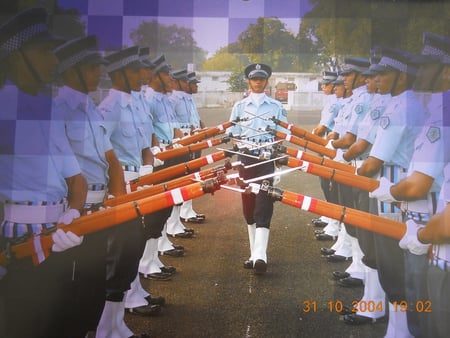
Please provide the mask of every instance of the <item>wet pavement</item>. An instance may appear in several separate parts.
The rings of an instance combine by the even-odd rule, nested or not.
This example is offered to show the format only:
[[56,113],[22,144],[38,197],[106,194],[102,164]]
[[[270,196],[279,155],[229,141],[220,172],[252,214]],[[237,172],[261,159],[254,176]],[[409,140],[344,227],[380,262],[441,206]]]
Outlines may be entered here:
[[[194,200],[194,210],[207,216],[203,224],[184,223],[195,230],[195,237],[190,239],[171,239],[173,243],[183,245],[185,249],[185,256],[177,258],[162,256],[161,260],[166,264],[178,268],[170,281],[151,281],[142,279],[142,285],[154,296],[164,295],[167,303],[160,316],[147,318],[132,314],[126,314],[126,321],[136,334],[145,332],[153,337],[240,337],[244,338],[301,337],[383,337],[386,329],[386,322],[355,327],[344,323],[337,311],[341,305],[350,305],[362,296],[363,287],[345,288],[338,286],[332,276],[332,272],[337,270],[344,271],[350,263],[329,263],[320,254],[320,247],[330,247],[334,242],[320,242],[314,239],[314,227],[310,222],[316,215],[276,202],[271,228],[268,252],[268,270],[266,274],[257,276],[250,270],[243,269],[243,263],[249,255],[247,228],[241,213],[240,194],[222,189],[211,195],[206,195]],[[318,178],[302,172],[293,172],[282,176],[279,188],[323,199]],[[289,112],[289,122],[310,129],[319,119],[319,112]],[[230,111],[223,109],[201,109],[201,116],[209,127],[227,121]]]

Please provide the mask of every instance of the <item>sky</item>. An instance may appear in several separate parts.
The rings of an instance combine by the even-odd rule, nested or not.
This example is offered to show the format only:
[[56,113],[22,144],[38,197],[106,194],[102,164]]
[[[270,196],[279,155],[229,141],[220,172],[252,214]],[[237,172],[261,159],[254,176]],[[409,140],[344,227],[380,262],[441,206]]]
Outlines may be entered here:
[[78,10],[87,26],[87,34],[96,34],[100,42],[100,47],[111,47],[120,48],[124,45],[133,45],[129,37],[131,30],[136,29],[141,22],[156,20],[161,24],[182,26],[193,30],[193,35],[199,47],[206,50],[209,57],[220,48],[236,41],[240,33],[245,30],[250,24],[255,23],[258,17],[275,17],[280,19],[293,34],[297,34],[301,17],[312,8],[308,0],[170,0],[58,0],[58,4],[64,8],[74,8]]

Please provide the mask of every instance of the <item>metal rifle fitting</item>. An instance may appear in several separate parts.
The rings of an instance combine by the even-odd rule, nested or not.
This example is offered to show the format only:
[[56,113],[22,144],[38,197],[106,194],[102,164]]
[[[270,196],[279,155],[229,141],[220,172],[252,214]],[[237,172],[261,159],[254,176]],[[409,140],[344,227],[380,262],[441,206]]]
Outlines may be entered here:
[[280,189],[275,187],[270,187],[270,189],[268,189],[267,194],[276,201],[281,201],[283,196],[283,190]]

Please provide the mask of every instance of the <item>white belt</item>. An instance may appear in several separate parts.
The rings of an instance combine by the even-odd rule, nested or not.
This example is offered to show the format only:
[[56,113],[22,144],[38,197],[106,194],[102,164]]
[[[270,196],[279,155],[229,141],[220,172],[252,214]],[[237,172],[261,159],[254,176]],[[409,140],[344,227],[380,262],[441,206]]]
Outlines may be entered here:
[[34,205],[6,204],[4,204],[4,219],[9,222],[27,224],[34,224],[53,223],[57,222],[61,214],[64,212],[65,204],[47,205],[40,205],[38,206]]
[[106,195],[106,190],[99,190],[95,191],[91,190],[88,190],[87,193],[86,203],[89,204],[96,204],[103,203]]
[[127,183],[131,181],[139,178],[139,174],[138,172],[130,171],[124,171],[124,178],[126,183]]
[[422,213],[431,215],[435,213],[436,206],[435,204],[437,199],[435,191],[427,194],[427,198],[425,199],[418,200],[414,201],[402,202],[402,209],[408,211]]
[[361,167],[361,166],[364,162],[364,160],[355,160],[355,166],[357,169]]

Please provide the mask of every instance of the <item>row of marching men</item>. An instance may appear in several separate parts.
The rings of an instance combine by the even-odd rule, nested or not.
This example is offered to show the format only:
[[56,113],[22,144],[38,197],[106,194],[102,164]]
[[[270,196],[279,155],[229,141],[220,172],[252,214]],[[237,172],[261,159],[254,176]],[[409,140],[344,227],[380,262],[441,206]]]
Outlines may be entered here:
[[315,230],[315,239],[325,241],[337,240],[332,247],[321,247],[321,254],[330,262],[350,262],[346,271],[333,271],[333,277],[342,287],[363,287],[363,293],[357,305],[345,307],[342,312],[344,322],[351,325],[373,324],[388,319],[386,337],[445,337],[449,335],[450,295],[449,283],[450,251],[449,241],[450,217],[448,204],[450,196],[450,130],[449,91],[450,41],[448,37],[426,32],[423,36],[423,50],[421,55],[415,55],[393,48],[381,48],[379,57],[369,60],[362,58],[346,58],[339,72],[323,72],[322,88],[327,98],[318,124],[312,132],[329,140],[326,147],[337,151],[334,160],[355,166],[356,174],[379,180],[379,187],[370,192],[321,178],[322,191],[327,201],[374,214],[406,224],[406,232],[400,240],[374,233],[335,219],[323,217],[313,220],[314,225],[323,229]]
[[[158,314],[165,301],[164,297],[154,297],[141,287],[140,276],[155,280],[167,280],[177,269],[161,262],[160,255],[182,256],[184,248],[173,244],[167,236],[191,238],[194,230],[185,227],[179,219],[201,223],[206,216],[195,213],[190,202],[137,217],[110,229],[82,236],[60,229],[53,231],[57,224],[70,224],[81,216],[102,209],[104,200],[129,193],[129,182],[139,177],[187,160],[184,156],[163,161],[154,157],[169,145],[203,127],[192,97],[197,90],[198,79],[186,70],[173,71],[163,55],[150,59],[148,48],[131,47],[103,56],[98,52],[96,36],[88,36],[64,42],[51,34],[46,24],[47,12],[40,7],[23,11],[8,20],[0,28],[1,116],[0,131],[0,199],[3,209],[0,241],[2,253],[11,245],[31,239],[44,232],[50,233],[53,244],[51,255],[40,247],[40,241],[35,241],[33,259],[12,260],[7,266],[0,268],[0,335],[7,337],[85,337],[88,332],[95,332],[95,337],[146,337],[132,333],[124,321],[125,311],[146,316]],[[97,90],[103,66],[111,79],[111,88],[98,107],[88,95]],[[60,86],[56,94],[52,94],[56,73]]]

